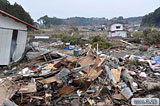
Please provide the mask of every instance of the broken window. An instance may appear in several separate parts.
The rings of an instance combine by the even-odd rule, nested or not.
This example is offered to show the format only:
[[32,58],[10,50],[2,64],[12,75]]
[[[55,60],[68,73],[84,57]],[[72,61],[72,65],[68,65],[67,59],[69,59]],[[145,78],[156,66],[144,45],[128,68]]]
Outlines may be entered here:
[[120,29],[122,27],[120,26],[116,26],[116,29]]

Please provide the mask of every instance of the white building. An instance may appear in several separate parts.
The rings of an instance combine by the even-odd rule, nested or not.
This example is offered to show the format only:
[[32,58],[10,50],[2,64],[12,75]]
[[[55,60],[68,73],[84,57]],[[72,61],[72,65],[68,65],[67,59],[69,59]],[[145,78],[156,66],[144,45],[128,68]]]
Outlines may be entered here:
[[127,33],[124,29],[124,28],[123,24],[115,23],[117,24],[112,24],[110,28],[109,35],[109,37],[123,37],[121,38],[127,37]]
[[37,30],[37,28],[17,18],[5,12],[0,10],[0,65],[8,65],[8,64],[13,61],[15,62],[19,60],[22,56],[24,52],[26,43],[27,35],[27,31],[29,27]]

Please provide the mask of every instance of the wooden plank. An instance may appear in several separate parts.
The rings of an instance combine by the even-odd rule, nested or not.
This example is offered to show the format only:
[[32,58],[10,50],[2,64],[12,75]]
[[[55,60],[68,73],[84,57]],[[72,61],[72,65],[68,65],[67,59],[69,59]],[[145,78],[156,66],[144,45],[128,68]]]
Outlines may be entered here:
[[27,85],[23,84],[25,85],[22,85],[19,91],[19,93],[32,93],[37,92],[37,88],[36,83],[28,83]]
[[78,63],[82,66],[89,64],[94,63],[94,57],[89,55],[90,56],[83,57],[80,59]]
[[120,81],[121,71],[121,67],[118,67],[118,69],[111,69],[111,73],[115,80],[118,82]]
[[42,79],[44,80],[39,80],[39,82],[43,84],[47,84],[51,83],[56,82],[60,84],[62,83],[62,81],[57,79],[56,77],[49,77],[51,78]]
[[5,80],[1,83],[0,84],[0,106],[2,106],[3,102],[7,99],[10,99],[16,92],[18,90],[18,86],[11,81],[9,80]]

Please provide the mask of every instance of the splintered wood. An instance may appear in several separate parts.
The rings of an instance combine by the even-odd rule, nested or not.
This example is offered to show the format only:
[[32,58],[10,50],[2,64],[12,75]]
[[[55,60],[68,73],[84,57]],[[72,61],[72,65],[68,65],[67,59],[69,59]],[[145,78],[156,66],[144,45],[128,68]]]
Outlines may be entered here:
[[95,69],[94,69],[90,67],[88,67],[85,71],[84,69],[85,74],[82,76],[85,78],[89,80],[89,81],[93,81],[94,80],[101,74],[103,70],[101,68]]
[[80,65],[83,66],[89,64],[94,63],[94,57],[92,56],[85,56],[87,57],[82,57],[79,62]]
[[120,67],[117,68],[119,69],[111,69],[111,73],[116,81],[119,82],[120,80],[121,72],[122,68]]
[[74,92],[75,91],[75,87],[73,86],[68,86],[64,85],[61,89],[60,87],[59,94],[60,95],[67,95]]
[[37,92],[37,88],[36,83],[29,83],[25,85],[25,84],[22,85],[19,91],[19,93],[30,93]]
[[49,77],[51,78],[42,79],[44,80],[39,80],[39,82],[43,84],[47,84],[51,83],[56,82],[60,84],[62,84],[62,81],[57,79],[56,77]]
[[1,83],[0,84],[0,106],[2,106],[4,101],[7,99],[9,99],[15,94],[18,89],[18,86],[16,84],[9,80],[5,80]]

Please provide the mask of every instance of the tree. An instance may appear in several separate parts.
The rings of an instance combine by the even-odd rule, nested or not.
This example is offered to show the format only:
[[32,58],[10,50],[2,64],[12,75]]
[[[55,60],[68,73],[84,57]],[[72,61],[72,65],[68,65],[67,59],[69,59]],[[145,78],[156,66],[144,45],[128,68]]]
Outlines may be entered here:
[[62,19],[61,19],[54,17],[53,18],[49,17],[47,16],[49,15],[45,15],[45,16],[39,18],[37,21],[42,24],[46,26],[55,25],[59,25],[63,24],[63,23]]
[[119,20],[123,20],[124,19],[123,16],[119,16],[118,19]]
[[5,0],[0,0],[0,10],[2,10],[20,19],[28,23],[33,24],[34,24],[34,22],[30,15],[29,14],[29,13],[24,10],[22,6],[16,3],[13,5],[10,4],[9,1]]
[[51,24],[50,19],[48,16],[49,15],[44,15],[46,16],[41,17],[36,21],[41,22],[43,22],[41,23],[47,26]]
[[10,13],[11,8],[12,10],[10,3],[6,0],[0,0],[0,10],[2,10],[8,13]]
[[12,5],[13,13],[10,13],[13,15],[21,19],[22,20],[31,24],[34,24],[34,22],[30,15],[29,14],[29,13],[24,10],[22,6],[16,3],[14,3],[13,7]]
[[149,13],[149,14],[144,16],[142,20],[142,25],[145,26],[151,26],[152,28],[152,26],[156,27],[160,27],[160,8],[159,8],[154,11],[155,12]]

